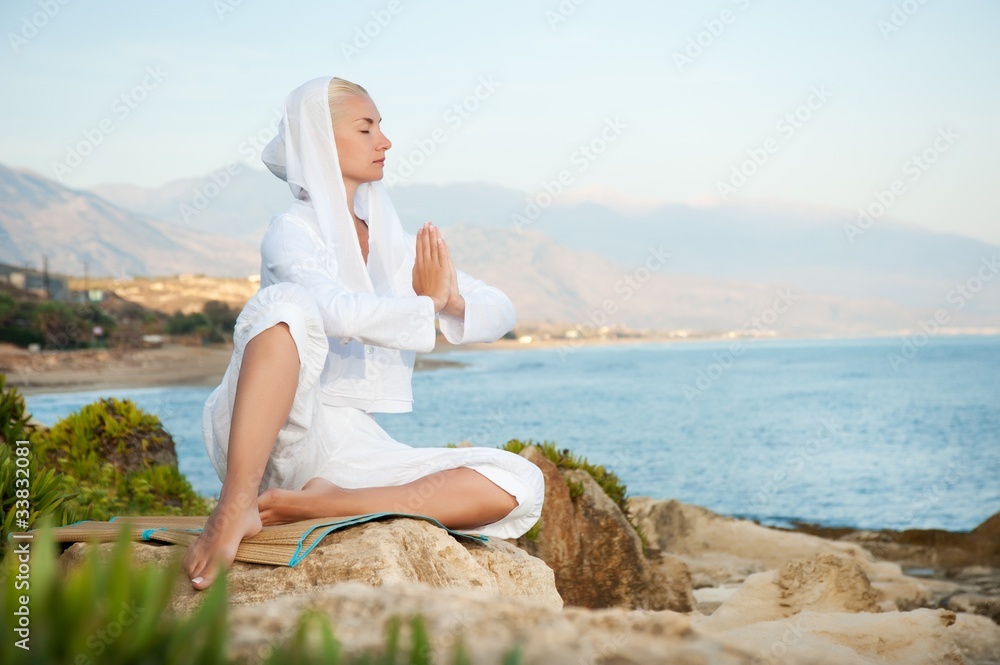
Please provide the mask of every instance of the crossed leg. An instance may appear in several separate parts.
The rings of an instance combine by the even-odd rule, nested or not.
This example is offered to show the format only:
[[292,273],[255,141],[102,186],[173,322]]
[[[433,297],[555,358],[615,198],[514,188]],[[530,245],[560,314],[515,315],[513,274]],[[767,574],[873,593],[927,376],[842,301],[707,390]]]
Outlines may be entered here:
[[234,402],[228,446],[226,474],[218,503],[209,518],[202,533],[185,555],[184,566],[194,588],[205,589],[213,583],[221,567],[228,567],[233,562],[240,541],[259,532],[264,524],[276,524],[316,517],[333,517],[379,512],[409,512],[433,517],[449,528],[472,529],[500,520],[518,505],[516,499],[484,476],[471,468],[458,468],[437,472],[400,486],[345,489],[316,477],[298,491],[271,489],[257,497],[263,473],[279,432],[287,421],[293,403],[298,382],[299,362],[296,346],[287,325],[280,323],[255,336],[245,347]]
[[312,518],[355,515],[377,512],[397,512],[425,515],[436,519],[450,529],[473,529],[500,520],[517,507],[517,499],[473,469],[462,467],[433,473],[406,484],[395,486],[349,489],[339,487],[321,478],[313,478],[299,491],[269,489],[260,496],[258,503],[263,525],[278,524]]

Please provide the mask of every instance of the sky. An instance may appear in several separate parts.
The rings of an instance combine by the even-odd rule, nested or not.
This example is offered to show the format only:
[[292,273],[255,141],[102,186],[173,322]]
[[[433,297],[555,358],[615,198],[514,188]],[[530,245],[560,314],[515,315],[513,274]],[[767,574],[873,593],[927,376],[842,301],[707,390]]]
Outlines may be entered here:
[[995,188],[1000,150],[1000,4],[992,0],[846,0],[820,3],[789,0],[649,1],[555,0],[472,3],[397,0],[366,2],[183,0],[163,3],[6,0],[0,7],[0,91],[0,164],[33,170],[77,189],[112,182],[156,187],[176,179],[207,175],[236,162],[260,169],[259,150],[272,134],[286,93],[313,77],[334,75],[359,83],[371,93],[393,145],[387,155],[386,184],[486,182],[523,191],[528,201],[602,200],[635,210],[662,202],[707,206],[749,203],[809,205],[892,219],[1000,244]]

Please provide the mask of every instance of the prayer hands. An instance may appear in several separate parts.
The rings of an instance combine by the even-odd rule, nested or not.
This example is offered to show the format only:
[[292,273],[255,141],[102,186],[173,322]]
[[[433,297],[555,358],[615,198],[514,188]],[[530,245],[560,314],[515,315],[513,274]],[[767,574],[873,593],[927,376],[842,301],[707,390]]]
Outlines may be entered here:
[[[455,269],[451,261],[446,245],[437,228],[428,222],[417,232],[416,249],[416,257],[412,273],[413,289],[416,294],[429,296],[433,299],[435,312],[440,312],[446,308],[452,298],[453,281],[457,293],[457,280],[455,276]],[[456,293],[456,297],[462,297]]]

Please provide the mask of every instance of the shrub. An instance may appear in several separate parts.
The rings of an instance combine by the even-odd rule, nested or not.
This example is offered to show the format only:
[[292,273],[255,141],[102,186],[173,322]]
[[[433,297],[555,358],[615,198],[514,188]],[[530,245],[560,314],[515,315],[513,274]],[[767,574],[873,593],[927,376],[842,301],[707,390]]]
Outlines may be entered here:
[[[41,515],[48,515],[56,525],[64,525],[77,520],[76,508],[69,503],[74,497],[63,477],[53,468],[43,469],[39,466],[36,448],[39,438],[39,429],[31,425],[22,396],[15,389],[6,390],[6,376],[0,373],[0,502],[3,512],[2,530],[0,534],[0,557],[9,545],[7,535],[16,530],[23,531],[35,524]],[[17,441],[27,441],[27,444],[18,445]]]
[[60,469],[70,490],[79,495],[75,500],[84,519],[107,520],[116,515],[137,514],[181,515],[208,514],[210,508],[207,500],[196,493],[177,467],[173,441],[156,416],[143,412],[132,401],[110,398],[89,405],[59,421],[37,445],[37,454],[49,466]]
[[44,338],[46,347],[57,348],[74,348],[85,344],[90,337],[91,328],[87,323],[70,305],[56,301],[46,301],[39,304],[36,309],[34,322]]

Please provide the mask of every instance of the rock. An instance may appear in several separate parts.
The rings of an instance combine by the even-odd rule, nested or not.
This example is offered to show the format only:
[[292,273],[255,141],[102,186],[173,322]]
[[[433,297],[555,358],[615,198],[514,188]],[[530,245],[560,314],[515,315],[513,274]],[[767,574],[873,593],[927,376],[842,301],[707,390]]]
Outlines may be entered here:
[[723,646],[691,629],[688,617],[674,612],[629,611],[621,608],[596,610],[572,607],[559,611],[525,599],[496,598],[479,591],[456,589],[436,589],[412,582],[375,589],[350,581],[306,595],[279,598],[264,605],[235,608],[230,615],[233,632],[231,651],[237,662],[258,662],[293,629],[296,616],[306,608],[322,612],[332,619],[336,636],[348,658],[384,647],[385,628],[393,615],[402,619],[401,645],[409,646],[408,620],[417,614],[423,617],[433,652],[430,662],[450,663],[454,646],[461,642],[471,663],[499,663],[516,645],[520,645],[522,665],[578,665],[582,663],[603,663],[619,665],[662,663],[701,663],[715,665],[750,665],[752,659],[737,646]]
[[942,607],[958,612],[963,612],[982,615],[1000,625],[1000,597],[971,593],[957,593],[947,598],[941,603]]
[[799,525],[800,529],[819,536],[861,544],[877,558],[898,561],[909,567],[931,567],[952,569],[977,565],[1000,568],[1000,512],[987,519],[970,532],[953,532],[936,529],[910,529],[902,531],[888,530],[875,531],[825,528],[817,525]]
[[[516,544],[546,562],[554,570],[556,586],[566,604],[592,608],[619,607],[656,610],[665,609],[688,611],[693,605],[690,577],[683,562],[674,557],[647,558],[643,551],[642,541],[618,506],[587,472],[575,469],[562,471],[533,446],[528,446],[520,454],[541,468],[545,479],[545,495],[543,511],[536,537],[521,536]],[[567,482],[583,491],[572,498]]]
[[[790,559],[810,558],[821,554],[833,554],[854,559],[864,567],[870,566],[874,559],[860,545],[831,541],[800,533],[770,529],[746,520],[724,517],[698,506],[684,504],[675,500],[661,501],[641,497],[630,499],[630,510],[652,545],[680,557],[691,565],[689,560],[709,554],[716,565],[725,560],[720,555],[727,557],[729,566],[737,565],[750,572],[757,572],[777,568]],[[707,572],[703,567],[700,572]]]
[[822,555],[811,559],[788,561],[778,570],[751,575],[712,615],[699,621],[698,625],[703,629],[714,632],[728,631],[751,624],[783,619],[806,610],[821,612],[878,612],[877,595],[859,564],[851,559],[830,555]]
[[[550,609],[562,608],[562,601],[556,589],[552,570],[543,562],[501,539],[492,539],[486,544],[455,538],[446,531],[423,520],[399,518],[390,520],[370,522],[331,533],[295,568],[235,562],[229,572],[227,582],[231,605],[242,605],[259,603],[281,596],[303,592],[349,580],[361,582],[373,587],[404,582],[421,582],[435,588],[476,589],[495,597],[524,598]],[[134,554],[135,563],[167,565],[183,552],[183,548],[137,543]],[[196,607],[204,596],[182,582],[175,593],[174,608],[183,611]],[[89,547],[98,547],[105,554],[111,551],[113,544],[89,545],[77,543],[64,553],[62,560],[68,565],[78,562]]]
[[[877,590],[881,610],[905,610],[930,604],[931,595],[921,580],[904,575],[899,565],[893,562],[876,561],[866,549],[855,543],[832,541],[802,533],[768,528],[749,521],[720,516],[702,507],[684,504],[674,500],[659,501],[647,498],[634,498],[629,501],[630,509],[652,545],[682,560],[689,567],[694,588],[713,587],[727,587],[744,580],[752,574],[775,569],[792,559],[807,559],[823,555],[845,557],[857,563]],[[710,606],[703,606],[702,610],[711,610]]]
[[967,660],[969,665],[995,665],[1000,662],[1000,626],[983,616],[963,613],[956,613],[956,623],[948,629],[949,634]]
[[872,580],[872,585],[878,596],[880,607],[883,611],[907,611],[923,607],[930,607],[932,603],[932,596],[926,584],[922,581],[917,581],[912,578],[901,575],[897,577],[888,577]]
[[661,552],[657,552],[646,557],[652,568],[651,583],[665,593],[665,601],[662,607],[650,609],[669,609],[680,612],[687,612],[693,609],[695,602],[693,594],[692,579],[686,564],[678,558]]
[[945,610],[920,609],[910,612],[854,613],[803,611],[788,618],[751,624],[712,635],[723,644],[745,649],[754,655],[754,663],[829,665],[965,665],[965,661],[950,629],[956,622],[955,614]]

